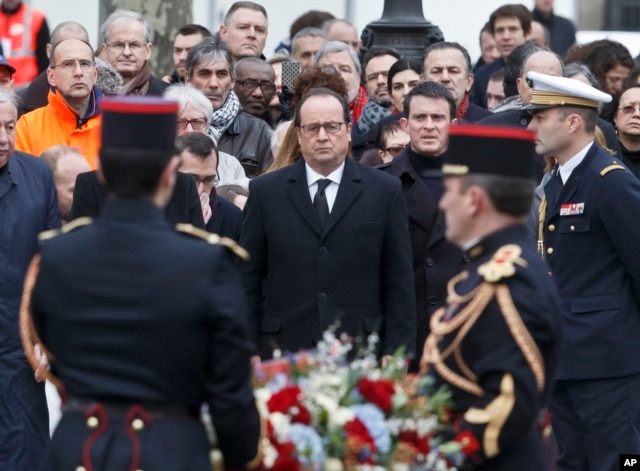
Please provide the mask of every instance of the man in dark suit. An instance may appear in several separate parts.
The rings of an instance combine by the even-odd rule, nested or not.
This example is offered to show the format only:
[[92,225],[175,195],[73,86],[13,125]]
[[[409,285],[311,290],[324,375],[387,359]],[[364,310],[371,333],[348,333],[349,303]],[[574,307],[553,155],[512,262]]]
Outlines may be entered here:
[[[189,175],[178,173],[176,179],[175,188],[164,211],[167,219],[171,224],[188,223],[204,230],[205,225],[195,180]],[[96,170],[90,172],[82,173],[77,176],[73,194],[73,201],[70,214],[70,220],[85,217],[94,217],[99,215],[108,198],[108,191],[98,174]]]
[[[120,98],[105,101],[100,162],[108,190],[113,194],[94,223],[82,221],[42,235],[43,247],[30,266],[35,270],[25,284],[36,333],[51,354],[51,371],[62,382],[66,396],[62,418],[54,433],[43,470],[96,469],[107,471],[130,469],[183,469],[210,471],[209,444],[199,413],[202,404],[207,402],[225,464],[236,470],[257,467],[260,420],[251,386],[250,356],[255,350],[250,338],[248,309],[234,255],[247,256],[236,244],[187,225],[176,231],[166,220],[161,209],[169,200],[179,162],[174,142],[177,103],[151,98],[138,99]],[[24,304],[22,315],[30,312]]]
[[215,191],[215,184],[217,180],[218,160],[218,151],[213,141],[208,135],[197,132],[190,132],[179,136],[175,142],[181,159],[180,172],[193,176],[197,186],[207,231],[239,241],[242,222],[242,211],[234,204],[222,197],[218,197]]
[[640,454],[640,358],[636,352],[640,334],[640,253],[637,248],[640,232],[640,181],[613,157],[593,142],[599,104],[611,102],[611,96],[577,80],[529,72],[528,77],[533,83],[532,99],[528,108],[534,116],[529,127],[537,131],[536,150],[540,155],[555,157],[557,165],[544,189],[545,195],[540,205],[540,215],[542,239],[539,249],[546,258],[559,289],[562,304],[563,340],[556,383],[552,396],[553,428],[558,444],[557,470],[579,469],[618,470],[619,454]]
[[553,382],[560,336],[560,301],[547,267],[537,254],[523,223],[531,205],[534,186],[534,133],[520,129],[462,125],[450,128],[449,148],[443,166],[445,190],[439,206],[445,213],[447,239],[464,249],[468,262],[463,271],[450,281],[448,306],[434,313],[431,320],[431,332],[426,343],[422,366],[432,368],[439,382],[447,383],[453,394],[452,419],[470,451],[460,469],[503,471],[543,471],[549,469],[537,418],[547,403]]
[[462,269],[463,259],[460,249],[446,240],[444,218],[437,205],[443,190],[441,168],[448,144],[448,129],[455,116],[456,105],[453,96],[443,85],[435,82],[425,82],[413,88],[405,98],[404,110],[406,117],[400,120],[401,125],[410,138],[410,144],[390,162],[378,168],[400,179],[405,203],[409,214],[408,223],[410,231],[412,251],[417,314],[416,345],[416,361],[421,358],[423,345],[426,338],[431,314],[446,303],[446,287],[449,280]]
[[339,321],[338,331],[363,338],[376,331],[379,335],[381,355],[390,355],[403,344],[410,353],[415,347],[415,310],[407,216],[399,180],[346,158],[351,134],[350,112],[345,99],[332,91],[322,88],[312,90],[301,99],[295,121],[303,158],[295,164],[251,181],[240,243],[251,255],[245,267],[246,282],[262,358],[271,357],[274,347],[288,352],[312,348],[326,330]]

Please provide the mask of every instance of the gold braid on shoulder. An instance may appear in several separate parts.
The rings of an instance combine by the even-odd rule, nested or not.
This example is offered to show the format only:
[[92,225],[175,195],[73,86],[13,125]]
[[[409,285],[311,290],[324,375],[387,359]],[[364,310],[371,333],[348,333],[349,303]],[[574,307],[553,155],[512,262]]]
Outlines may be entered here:
[[54,361],[53,355],[46,348],[36,332],[32,317],[31,306],[32,294],[38,274],[40,265],[40,254],[36,254],[32,260],[28,268],[25,279],[19,314],[19,326],[21,339],[25,355],[29,363],[39,377],[47,379],[61,392],[64,390],[62,382],[47,369],[43,368],[35,354],[34,349],[38,344],[50,363]]

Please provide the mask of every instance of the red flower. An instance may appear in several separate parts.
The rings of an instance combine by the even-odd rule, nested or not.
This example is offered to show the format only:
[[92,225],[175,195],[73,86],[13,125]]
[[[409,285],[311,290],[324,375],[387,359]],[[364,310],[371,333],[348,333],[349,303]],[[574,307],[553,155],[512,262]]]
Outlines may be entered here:
[[292,423],[301,423],[307,425],[311,425],[311,415],[307,408],[303,406],[300,400],[302,393],[301,389],[297,386],[287,386],[271,396],[267,402],[267,407],[270,412],[278,412],[289,415]]
[[376,451],[375,441],[374,441],[365,425],[357,418],[355,418],[344,425],[344,430],[348,438],[351,437],[356,438],[360,442],[365,445],[369,445],[372,451]]
[[365,399],[374,404],[385,412],[390,412],[392,409],[392,397],[395,391],[395,387],[393,382],[387,379],[371,380],[365,378],[361,378],[356,385],[359,391]]
[[455,437],[454,441],[459,442],[462,446],[461,452],[468,456],[480,450],[480,446],[478,441],[474,435],[469,431],[467,430],[460,433]]
[[284,414],[287,414],[290,408],[298,404],[299,404],[299,398],[302,394],[301,389],[297,386],[287,386],[282,389],[271,396],[267,402],[267,406],[270,412],[280,412]]
[[291,456],[287,456],[279,455],[274,462],[272,467],[270,469],[274,471],[302,471],[302,467],[299,461],[295,457]]
[[419,436],[415,430],[406,430],[399,433],[398,438],[399,442],[405,442],[413,446],[420,453],[424,454],[428,454],[430,450],[429,439],[428,435],[423,436]]

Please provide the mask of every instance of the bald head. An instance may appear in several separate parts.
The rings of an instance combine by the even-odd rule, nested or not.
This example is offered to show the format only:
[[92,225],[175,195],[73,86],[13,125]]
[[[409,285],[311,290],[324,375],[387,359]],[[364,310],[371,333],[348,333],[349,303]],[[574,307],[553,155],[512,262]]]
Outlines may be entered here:
[[52,48],[60,42],[69,39],[78,39],[87,43],[89,43],[89,38],[86,29],[79,23],[72,21],[68,21],[61,23],[55,27],[50,36],[50,40],[47,46],[47,55],[50,56]]
[[540,51],[533,54],[525,61],[521,76],[516,80],[518,91],[522,99],[524,105],[529,105],[532,94],[532,90],[527,83],[526,79],[528,72],[533,71],[553,76],[560,77],[564,75],[564,68],[563,64],[557,55],[550,51]]

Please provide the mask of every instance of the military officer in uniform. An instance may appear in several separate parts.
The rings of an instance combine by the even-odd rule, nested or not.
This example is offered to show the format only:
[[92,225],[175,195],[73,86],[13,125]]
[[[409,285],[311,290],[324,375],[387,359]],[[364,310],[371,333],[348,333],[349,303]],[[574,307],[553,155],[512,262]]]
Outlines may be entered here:
[[83,218],[63,227],[59,234],[44,234],[40,256],[33,260],[27,281],[21,316],[31,311],[35,332],[22,331],[28,339],[25,353],[30,354],[29,344],[38,336],[50,354],[51,371],[63,385],[66,400],[46,461],[46,470],[211,470],[208,438],[198,416],[201,405],[207,402],[226,465],[235,469],[252,468],[259,460],[258,445],[261,428],[250,381],[250,355],[255,349],[249,339],[248,312],[235,258],[246,254],[233,242],[184,224],[175,230],[165,219],[163,211],[175,184],[179,159],[174,145],[178,105],[155,97],[105,99],[100,157],[101,171],[112,198],[108,199],[99,217],[94,222]]
[[560,332],[560,309],[557,291],[523,224],[531,204],[534,187],[534,133],[520,129],[462,125],[450,127],[449,151],[443,164],[445,190],[439,205],[445,213],[446,237],[464,250],[468,262],[463,271],[450,280],[448,287],[448,305],[433,314],[421,366],[423,371],[429,370],[452,389],[455,408],[452,415],[470,451],[462,469],[538,471],[549,469],[537,420],[547,401],[553,379]]
[[640,238],[640,181],[624,167],[620,160],[604,151],[593,141],[599,105],[611,101],[611,96],[575,80],[529,72],[528,77],[533,86],[532,98],[528,108],[533,117],[530,127],[536,130],[536,151],[541,155],[554,157],[557,163],[545,188],[539,216],[539,249],[547,261],[559,291],[562,304],[563,344],[560,353],[557,380],[551,397],[552,423],[558,446],[557,470],[618,470],[619,454],[640,454],[640,356],[637,349],[640,336],[640,253],[637,242]]

